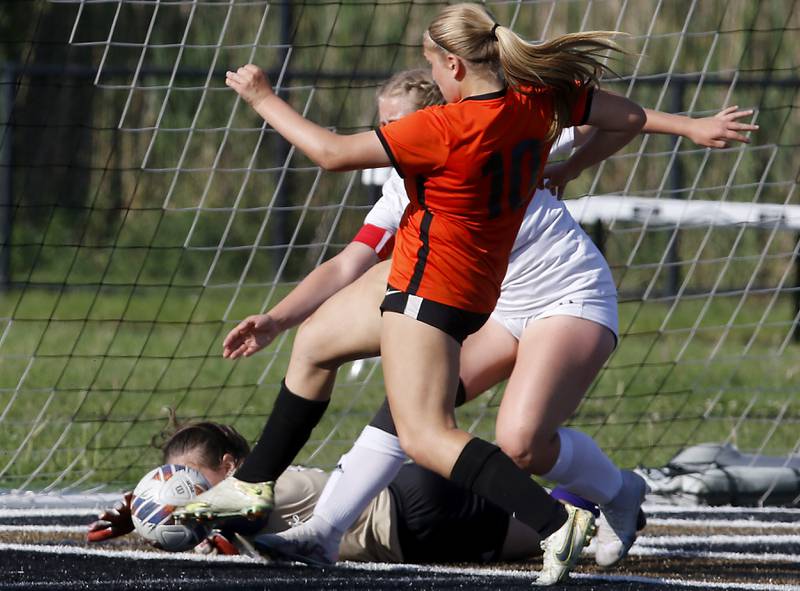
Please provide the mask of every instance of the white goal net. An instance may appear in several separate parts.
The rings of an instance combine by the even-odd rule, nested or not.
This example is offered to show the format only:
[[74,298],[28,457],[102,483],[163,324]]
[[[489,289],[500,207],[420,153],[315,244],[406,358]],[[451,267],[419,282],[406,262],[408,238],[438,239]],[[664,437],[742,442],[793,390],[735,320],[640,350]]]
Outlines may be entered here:
[[[294,333],[290,332],[253,358],[233,363],[221,358],[221,339],[242,316],[269,309],[306,273],[349,243],[377,194],[359,173],[324,173],[284,142],[223,84],[225,70],[251,61],[267,69],[276,88],[295,108],[321,124],[346,134],[376,125],[375,87],[395,71],[421,65],[421,33],[442,2],[385,1],[271,2],[256,0],[9,0],[0,11],[0,489],[63,491],[128,486],[159,461],[151,440],[165,427],[168,407],[182,419],[207,419],[233,424],[251,440],[259,434],[285,371]],[[800,68],[798,0],[532,0],[484,2],[500,21],[532,41],[584,29],[615,29],[631,34],[623,43],[631,52],[606,85],[650,108],[701,117],[733,104],[752,109],[760,130],[751,143],[710,151],[684,139],[646,135],[574,183],[570,209],[603,248],[620,292],[621,341],[571,424],[591,434],[622,466],[659,466],[685,446],[703,442],[731,443],[752,454],[787,455],[800,447],[800,302],[798,157]],[[380,364],[371,359],[342,368],[332,404],[298,461],[325,467],[335,464],[383,398]],[[491,439],[502,385],[459,411],[459,424]]]

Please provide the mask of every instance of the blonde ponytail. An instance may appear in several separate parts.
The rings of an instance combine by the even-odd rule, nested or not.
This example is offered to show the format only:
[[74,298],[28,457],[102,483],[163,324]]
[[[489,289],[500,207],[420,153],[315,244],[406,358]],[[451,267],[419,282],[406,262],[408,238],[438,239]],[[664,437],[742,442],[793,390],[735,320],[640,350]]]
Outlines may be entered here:
[[553,139],[568,125],[582,86],[598,84],[600,77],[608,68],[601,62],[607,51],[624,52],[611,38],[619,33],[611,31],[591,31],[564,35],[537,45],[526,42],[510,29],[498,24],[482,6],[475,4],[458,4],[444,8],[431,23],[426,33],[434,46],[470,62],[477,68],[485,67],[493,70],[518,92],[529,93],[536,88],[550,88],[553,94],[554,106],[554,120],[546,139]]

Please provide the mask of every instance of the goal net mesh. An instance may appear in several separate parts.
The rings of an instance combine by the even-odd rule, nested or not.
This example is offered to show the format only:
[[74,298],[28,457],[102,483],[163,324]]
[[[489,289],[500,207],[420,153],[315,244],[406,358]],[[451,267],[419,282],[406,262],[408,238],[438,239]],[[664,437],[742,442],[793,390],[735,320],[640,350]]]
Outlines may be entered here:
[[[325,173],[287,144],[224,84],[224,70],[249,62],[264,67],[280,95],[312,120],[344,134],[365,130],[376,124],[375,88],[398,69],[422,66],[421,33],[443,2],[377,1],[266,2],[258,0],[6,0],[0,11],[0,488],[51,491],[128,487],[161,459],[153,444],[167,425],[168,408],[182,420],[212,420],[231,424],[253,441],[267,418],[289,359],[294,332],[283,333],[267,350],[234,363],[221,358],[222,337],[244,316],[268,310],[316,265],[340,251],[359,228],[380,187],[363,184],[361,173]],[[582,220],[606,253],[619,289],[620,343],[570,424],[592,435],[620,466],[659,466],[687,445],[708,441],[734,444],[751,454],[786,455],[800,446],[800,351],[798,325],[798,143],[800,116],[798,93],[800,3],[796,0],[535,0],[485,3],[500,21],[531,41],[586,29],[624,30],[630,55],[613,66],[620,76],[604,85],[650,108],[702,117],[733,103],[752,110],[760,129],[751,144],[710,151],[684,139],[643,135],[615,157],[573,182],[570,197],[608,200],[599,218]],[[342,367],[331,406],[297,461],[328,468],[346,451],[383,396],[380,363],[369,359]],[[491,440],[502,384],[459,411],[459,425]],[[664,216],[668,203],[708,203],[712,216]],[[726,216],[726,205],[750,206],[748,216]],[[625,209],[626,198],[643,205]]]

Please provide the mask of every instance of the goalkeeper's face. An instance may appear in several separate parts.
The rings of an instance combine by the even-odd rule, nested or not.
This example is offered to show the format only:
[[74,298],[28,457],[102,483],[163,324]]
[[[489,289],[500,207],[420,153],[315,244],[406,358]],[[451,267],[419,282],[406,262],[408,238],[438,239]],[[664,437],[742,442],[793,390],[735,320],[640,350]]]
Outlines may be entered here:
[[229,475],[233,473],[237,466],[237,463],[232,455],[228,453],[224,454],[222,460],[218,466],[210,466],[204,459],[200,449],[196,448],[179,454],[176,454],[167,458],[167,463],[187,466],[198,470],[208,481],[211,486],[215,486]]

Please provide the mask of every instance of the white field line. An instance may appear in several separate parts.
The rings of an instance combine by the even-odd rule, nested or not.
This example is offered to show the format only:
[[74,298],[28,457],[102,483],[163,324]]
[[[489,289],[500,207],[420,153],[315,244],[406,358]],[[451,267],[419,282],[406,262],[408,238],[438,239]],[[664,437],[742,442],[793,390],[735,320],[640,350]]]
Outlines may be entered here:
[[800,535],[781,535],[777,534],[759,535],[733,535],[717,534],[715,535],[682,535],[660,536],[641,536],[637,538],[637,544],[667,546],[674,546],[678,547],[689,544],[701,544],[712,545],[719,544],[749,546],[757,544],[800,544]]
[[760,515],[766,514],[791,515],[800,516],[800,508],[780,507],[750,507],[728,506],[692,506],[672,505],[652,503],[646,503],[641,507],[647,514],[678,513],[697,514],[732,513],[740,513]]
[[624,576],[572,573],[572,578],[597,580],[626,583],[638,583],[668,586],[697,588],[701,587],[711,589],[737,589],[751,591],[800,591],[800,586],[796,585],[767,584],[753,583],[741,583],[725,581],[704,581],[700,580],[645,577],[629,575]]
[[[800,535],[684,535],[662,536],[645,536],[637,538],[637,546],[654,547],[675,547],[680,548],[689,544],[703,544],[709,546],[717,544],[750,546],[756,544],[800,544]],[[83,525],[68,526],[64,525],[0,525],[0,532],[15,533],[83,533],[87,532],[87,526]]]
[[[1,589],[54,589],[58,590],[69,589],[76,589],[85,590],[91,588],[102,588],[103,583],[108,584],[107,582],[97,580],[93,581],[67,581],[60,580],[52,582],[46,581],[22,582],[3,582]],[[115,586],[122,585],[126,588],[137,589],[159,589],[164,588],[166,577],[156,578],[120,578],[115,576],[113,580]],[[195,577],[187,577],[182,575],[178,581],[180,588],[222,588],[222,584],[215,584],[207,578]],[[263,588],[278,589],[285,583],[286,587],[297,586],[297,574],[291,574],[287,576],[275,575],[270,572],[269,586]],[[253,583],[251,578],[242,580],[252,587]],[[409,579],[407,587],[412,588],[413,579]],[[15,571],[3,571],[11,574]],[[229,588],[236,588],[232,583]]]
[[[794,515],[800,517],[800,508],[770,507],[698,506],[687,506],[645,503],[642,508],[648,515],[649,520],[658,519],[649,515],[677,513],[705,515],[713,515],[717,513],[736,513],[758,515]],[[10,508],[0,508],[0,513],[0,518],[23,517],[34,517],[95,515],[101,512],[104,506],[111,507],[119,499],[121,495],[96,495],[98,504],[94,507],[76,507],[42,508],[32,507]],[[3,505],[4,496],[0,494],[0,507]],[[69,501],[67,497],[59,497],[60,500]]]
[[[0,544],[0,550],[37,552],[41,553],[98,556],[113,558],[156,560],[183,560],[188,561],[256,564],[256,560],[243,556],[223,556],[182,553],[173,554],[152,552],[91,549],[69,546],[47,546],[28,544]],[[345,569],[388,572],[393,571],[490,577],[533,579],[535,575],[532,571],[514,570],[506,570],[495,568],[465,568],[442,566],[344,562],[337,566]],[[751,583],[745,583],[662,578],[653,577],[602,575],[574,573],[575,578],[604,581],[633,582],[657,585],[670,585],[678,587],[703,587],[711,589],[737,589],[757,591],[800,591],[800,586]],[[663,555],[667,554],[694,557],[703,556],[715,558],[748,559],[772,561],[780,556],[781,561],[791,562],[797,559],[795,555],[748,554],[728,553],[674,553],[634,547],[630,554],[645,555]],[[35,586],[47,586],[46,582]]]
[[[631,583],[665,586],[717,589],[733,589],[747,591],[800,591],[800,586],[750,583],[735,583],[713,582],[694,580],[685,580],[663,579],[629,576],[591,575],[572,574],[574,578],[612,582]],[[18,588],[22,589],[41,588],[73,589],[86,589],[86,581],[67,582],[59,581],[54,583],[44,582],[3,583],[3,588],[9,589]],[[270,575],[270,584],[277,587],[283,582],[294,584],[298,581],[295,575],[287,577]],[[397,577],[392,579],[399,586],[406,582],[408,587],[412,588],[420,583],[419,577]],[[133,579],[129,582],[142,586],[150,586],[163,584],[164,579],[150,578],[148,579]],[[206,585],[210,582],[204,578],[190,578],[182,577],[179,582],[183,585]],[[121,583],[125,580],[114,579],[117,583]]]
[[[700,587],[712,589],[738,589],[752,591],[800,591],[800,586],[796,585],[745,583],[726,581],[707,581],[691,579],[677,579],[628,575],[609,575],[582,573],[572,573],[571,576],[576,579],[645,584],[665,586],[688,587]],[[426,565],[408,565],[381,563],[366,563],[347,562],[336,565],[359,570],[385,571],[402,570],[426,573],[446,574],[491,577],[535,578],[533,571],[508,570],[488,568],[466,568]],[[419,584],[418,580],[411,579],[410,581]]]
[[657,518],[647,517],[647,525],[668,526],[693,527],[744,529],[792,529],[800,532],[800,522],[781,522],[741,519],[733,519],[729,520],[717,519],[700,520],[696,519],[664,518]]
[[701,550],[697,551],[689,550],[682,550],[634,545],[628,553],[633,556],[665,556],[685,558],[706,558],[718,560],[727,560],[738,561],[743,560],[767,562],[782,562],[797,563],[797,554],[759,553],[737,552],[722,552]]
[[164,552],[152,552],[129,550],[111,550],[96,548],[85,548],[73,546],[6,543],[0,543],[0,550],[72,555],[98,556],[112,558],[122,558],[142,560],[181,560],[185,561],[243,563],[253,564],[258,561],[246,556],[206,555],[188,552],[171,554]]
[[88,529],[86,525],[81,526],[81,525],[70,526],[62,525],[0,525],[0,532],[6,532],[11,533],[15,532],[26,533],[77,533],[87,533]]
[[[202,555],[190,552],[176,553],[110,550],[59,545],[49,545],[0,543],[0,550],[34,552],[38,553],[95,556],[126,559],[199,561],[258,564],[259,560],[245,556]],[[397,571],[475,576],[500,576],[510,578],[520,578],[535,579],[535,572],[522,570],[506,570],[499,568],[465,568],[444,566],[404,564],[342,562],[337,564],[337,568],[349,570],[380,571]],[[309,568],[299,564],[297,568]]]
[[[53,582],[41,581],[34,581],[32,582],[2,582],[2,589],[80,589],[84,590],[90,588],[90,584],[85,581],[57,581]],[[115,577],[113,582],[118,585],[123,585],[127,583],[138,586],[132,588],[160,588],[165,584],[165,579],[142,578],[130,579],[126,580]],[[208,579],[190,578],[181,576],[180,581],[180,585],[208,585]],[[14,574],[13,570],[3,572],[9,575]],[[98,585],[100,582],[96,580],[95,584]],[[269,583],[274,583],[271,579]]]
[[90,509],[96,512],[99,508],[112,506],[122,499],[122,493],[76,493],[60,494],[56,493],[44,494],[25,492],[13,492],[0,489],[0,510],[57,510],[61,509],[69,511],[84,509]]
[[[800,531],[800,522],[786,522],[740,519],[703,519],[661,518],[648,516],[648,525],[671,526],[706,527],[751,528],[774,529],[796,529]],[[24,518],[29,517],[69,517],[98,516],[101,511],[99,509],[79,508],[77,509],[0,509],[0,519]]]
[[96,516],[102,512],[102,509],[92,508],[69,508],[53,509],[32,508],[28,509],[0,509],[0,518],[45,517],[83,516],[91,515]]
[[[766,543],[783,544],[800,543],[800,534],[796,535],[766,534],[762,535],[750,534],[744,537],[740,535],[712,534],[698,534],[692,535],[654,536],[643,535],[638,537],[638,544],[650,544],[666,546],[702,542],[711,544],[716,543],[732,544],[739,543],[743,545],[760,544]],[[799,529],[798,525],[789,523],[778,523],[767,521],[752,521],[744,520],[728,521],[720,520],[697,522],[695,526],[706,527],[719,527],[761,529]],[[6,525],[0,524],[0,532],[11,532],[70,533],[87,531],[87,525]],[[686,521],[679,519],[650,519],[647,524],[658,525],[687,525]]]

